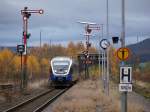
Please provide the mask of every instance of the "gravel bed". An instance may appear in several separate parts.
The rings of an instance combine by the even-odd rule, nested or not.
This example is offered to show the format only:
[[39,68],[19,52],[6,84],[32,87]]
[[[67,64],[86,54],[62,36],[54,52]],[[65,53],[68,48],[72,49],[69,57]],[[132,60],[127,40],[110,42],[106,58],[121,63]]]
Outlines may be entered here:
[[17,104],[22,102],[35,96],[43,92],[44,91],[45,91],[49,88],[45,87],[41,87],[43,88],[33,89],[28,90],[27,94],[21,94],[18,92],[13,92],[12,98],[11,102],[7,102],[3,100],[4,101],[0,101],[0,112],[1,112],[11,107],[16,105]]

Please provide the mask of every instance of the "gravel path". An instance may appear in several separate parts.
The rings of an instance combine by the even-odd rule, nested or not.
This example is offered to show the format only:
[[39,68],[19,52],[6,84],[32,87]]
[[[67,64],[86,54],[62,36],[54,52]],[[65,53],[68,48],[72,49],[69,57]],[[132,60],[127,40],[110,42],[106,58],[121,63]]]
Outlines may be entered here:
[[[99,92],[96,91],[99,91],[95,89],[94,84],[96,82],[84,81],[85,82],[80,82],[80,83],[76,85],[64,94],[51,105],[46,108],[43,112],[60,112],[61,109],[61,112],[76,112],[81,111],[77,109],[82,109],[82,112],[83,111],[96,112],[120,112],[120,96],[119,91],[117,86],[116,84],[114,88],[113,86],[113,91],[112,91],[109,93],[113,95],[110,95],[112,100],[107,99],[107,96],[104,95]],[[128,112],[150,112],[150,101],[146,99],[138,94],[134,92],[130,92],[132,93],[128,93],[128,104],[130,107]],[[97,88],[101,88],[99,82]],[[140,110],[142,107],[142,111]],[[85,110],[88,109],[90,110]],[[105,100],[106,98],[106,102]],[[118,96],[115,96],[116,95]],[[97,98],[99,99],[96,99]],[[113,100],[115,101],[112,101]]]
[[149,100],[138,94],[134,92],[130,92],[132,93],[128,93],[128,103],[133,102],[135,102],[142,106],[144,108],[144,112],[150,112],[150,100]]

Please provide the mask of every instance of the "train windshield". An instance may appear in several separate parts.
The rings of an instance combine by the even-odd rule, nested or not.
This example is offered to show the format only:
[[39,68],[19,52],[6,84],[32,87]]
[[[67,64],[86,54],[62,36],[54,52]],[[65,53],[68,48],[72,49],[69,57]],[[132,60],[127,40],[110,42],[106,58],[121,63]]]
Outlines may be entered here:
[[54,61],[53,64],[53,68],[55,73],[60,74],[64,74],[68,72],[69,66],[70,65],[69,61]]

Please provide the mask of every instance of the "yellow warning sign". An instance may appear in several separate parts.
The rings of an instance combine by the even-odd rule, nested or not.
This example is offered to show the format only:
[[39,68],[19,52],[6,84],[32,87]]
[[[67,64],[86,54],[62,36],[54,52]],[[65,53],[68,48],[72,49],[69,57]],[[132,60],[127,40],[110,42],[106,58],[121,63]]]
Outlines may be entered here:
[[127,60],[129,58],[130,52],[128,48],[119,48],[117,51],[117,57],[121,60]]

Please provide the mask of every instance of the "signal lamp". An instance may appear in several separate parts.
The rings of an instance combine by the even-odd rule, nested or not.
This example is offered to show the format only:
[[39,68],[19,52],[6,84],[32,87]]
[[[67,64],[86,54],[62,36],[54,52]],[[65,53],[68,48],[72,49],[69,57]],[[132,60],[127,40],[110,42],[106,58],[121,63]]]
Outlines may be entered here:
[[117,44],[119,40],[119,37],[112,37],[112,40],[114,44]]
[[31,35],[29,32],[26,37],[27,37],[28,40]]

